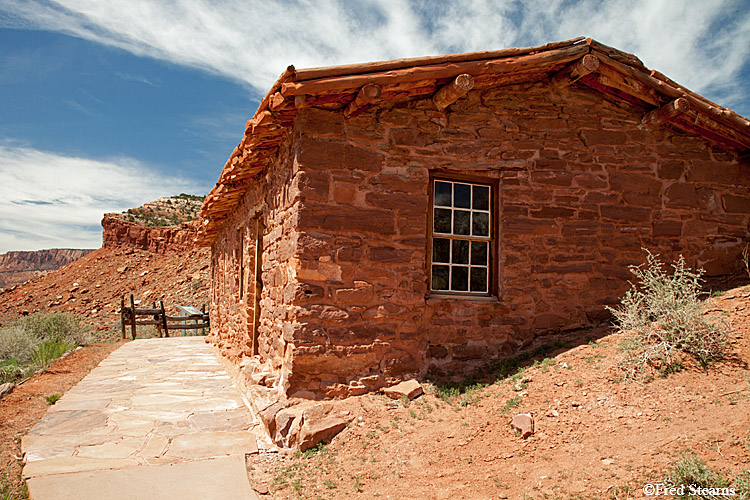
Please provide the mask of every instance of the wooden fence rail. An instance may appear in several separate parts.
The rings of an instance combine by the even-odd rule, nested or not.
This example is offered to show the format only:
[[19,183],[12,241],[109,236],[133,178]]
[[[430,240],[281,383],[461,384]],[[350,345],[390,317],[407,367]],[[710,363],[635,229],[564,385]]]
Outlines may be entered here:
[[[121,294],[121,305],[120,314],[122,339],[126,339],[126,326],[130,326],[132,338],[135,341],[137,334],[137,326],[155,325],[161,337],[169,337],[169,330],[187,330],[204,329],[210,327],[209,315],[205,310],[205,304],[200,311],[192,307],[177,306],[188,314],[182,316],[171,316],[166,314],[163,301],[159,301],[159,307],[154,303],[152,308],[135,308],[134,296],[130,293],[130,306],[125,306],[125,296]],[[149,319],[137,319],[144,316]],[[192,320],[196,323],[186,323]]]

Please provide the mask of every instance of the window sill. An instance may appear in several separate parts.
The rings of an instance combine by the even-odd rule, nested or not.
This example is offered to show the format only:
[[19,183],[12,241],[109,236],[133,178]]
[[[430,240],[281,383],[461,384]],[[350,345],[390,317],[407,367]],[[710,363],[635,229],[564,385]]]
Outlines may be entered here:
[[440,301],[449,300],[467,301],[478,302],[498,303],[501,301],[495,296],[479,296],[455,294],[448,294],[430,293],[425,297],[427,304],[433,304]]

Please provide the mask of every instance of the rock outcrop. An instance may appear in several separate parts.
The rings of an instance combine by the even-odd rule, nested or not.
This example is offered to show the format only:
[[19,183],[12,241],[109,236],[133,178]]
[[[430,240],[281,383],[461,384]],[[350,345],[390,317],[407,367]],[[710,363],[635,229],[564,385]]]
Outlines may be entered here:
[[113,249],[118,248],[135,248],[157,253],[191,250],[194,246],[194,241],[199,221],[184,222],[177,226],[164,226],[148,227],[117,218],[114,214],[105,214],[102,221],[103,231],[103,248]]
[[46,249],[35,251],[11,251],[0,255],[0,289],[8,288],[14,285],[20,284],[59,268],[72,262],[94,250],[91,249]]

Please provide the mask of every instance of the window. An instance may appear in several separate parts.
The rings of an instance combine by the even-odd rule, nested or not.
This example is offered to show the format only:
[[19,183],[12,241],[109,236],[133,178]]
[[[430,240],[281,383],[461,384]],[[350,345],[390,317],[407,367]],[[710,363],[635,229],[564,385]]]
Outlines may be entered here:
[[441,293],[457,293],[475,295],[489,295],[491,290],[491,267],[493,246],[492,221],[492,186],[471,182],[443,179],[434,179],[432,196],[431,269],[431,291]]

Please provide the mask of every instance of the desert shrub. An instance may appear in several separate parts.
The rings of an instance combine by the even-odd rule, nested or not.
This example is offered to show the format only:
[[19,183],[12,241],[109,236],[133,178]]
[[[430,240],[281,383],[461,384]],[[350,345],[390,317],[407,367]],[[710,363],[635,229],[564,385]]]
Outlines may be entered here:
[[80,321],[78,317],[68,313],[51,313],[47,314],[36,314],[25,317],[18,321],[15,325],[20,325],[28,332],[43,340],[65,341],[72,344],[79,345],[84,345],[90,342],[92,337],[89,327]]
[[745,469],[739,474],[734,474],[734,483],[735,493],[741,498],[750,498],[750,469]]
[[93,338],[88,327],[80,322],[75,316],[65,313],[53,313],[51,314],[37,314],[24,317],[8,327],[0,328],[0,378],[2,382],[15,380],[26,376],[40,368],[46,369],[53,360],[58,358],[67,351],[79,345],[88,344]]
[[25,329],[21,324],[16,323],[8,327],[0,328],[0,359],[11,364],[15,361],[15,364],[30,362],[37,347],[41,341],[38,335]]
[[633,337],[631,344],[634,348],[627,350],[625,367],[631,371],[646,366],[651,366],[665,373],[676,370],[681,352],[692,355],[704,366],[724,357],[727,349],[727,323],[706,313],[701,298],[703,293],[701,288],[703,269],[695,271],[686,266],[683,256],[670,266],[673,271],[669,272],[657,256],[648,251],[646,264],[629,268],[638,281],[625,294],[618,307],[609,308],[619,329]]
[[705,462],[695,455],[686,453],[680,458],[670,470],[668,474],[667,480],[670,486],[678,487],[683,486],[684,495],[678,495],[678,498],[704,498],[704,496],[694,495],[690,492],[697,491],[702,488],[721,489],[729,487],[730,483],[715,472],[711,470],[706,466]]

